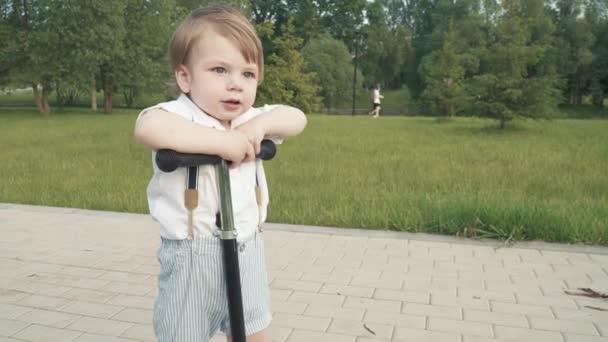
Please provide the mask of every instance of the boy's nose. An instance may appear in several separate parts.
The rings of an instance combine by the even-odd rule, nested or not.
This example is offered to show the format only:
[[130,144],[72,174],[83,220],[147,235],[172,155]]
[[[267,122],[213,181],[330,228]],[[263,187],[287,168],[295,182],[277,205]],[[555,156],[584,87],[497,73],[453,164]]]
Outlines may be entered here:
[[242,90],[242,82],[239,76],[231,76],[229,79],[229,81],[228,86],[229,90],[235,90],[239,91]]

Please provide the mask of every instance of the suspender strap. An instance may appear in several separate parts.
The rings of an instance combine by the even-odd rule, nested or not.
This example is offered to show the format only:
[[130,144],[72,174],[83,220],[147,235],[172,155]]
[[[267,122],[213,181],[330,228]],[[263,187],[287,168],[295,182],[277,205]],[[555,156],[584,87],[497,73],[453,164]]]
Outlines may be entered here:
[[198,184],[198,167],[194,166],[190,166],[187,170],[187,186],[185,192],[185,205],[188,210],[188,239],[193,239],[194,232],[193,211],[198,205],[198,192],[197,188]]
[[198,167],[194,166],[190,166],[189,168],[188,166],[188,181],[187,188],[190,189],[197,189],[198,175]]
[[259,184],[259,178],[258,178],[261,173],[262,161],[260,160],[256,160],[256,173],[255,177],[256,181],[255,190],[256,198],[256,202],[258,209],[258,229],[261,233],[262,229],[261,227],[262,223],[262,193],[261,188]]

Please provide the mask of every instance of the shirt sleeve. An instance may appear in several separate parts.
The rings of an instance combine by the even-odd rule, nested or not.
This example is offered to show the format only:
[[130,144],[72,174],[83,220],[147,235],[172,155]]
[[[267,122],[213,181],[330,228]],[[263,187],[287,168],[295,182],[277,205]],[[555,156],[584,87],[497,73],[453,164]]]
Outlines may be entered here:
[[[276,104],[270,105],[267,104],[261,107],[252,108],[248,111],[240,116],[234,120],[238,120],[232,127],[238,127],[238,125],[243,124],[248,121],[260,115],[268,112],[280,106]],[[283,140],[280,136],[267,136],[264,138],[272,141],[276,144],[282,144]]]
[[190,120],[191,119],[188,108],[184,106],[178,101],[172,101],[160,103],[150,107],[143,109],[138,115],[136,121],[136,125],[140,118],[148,112],[155,109],[161,109],[168,112],[175,114]]

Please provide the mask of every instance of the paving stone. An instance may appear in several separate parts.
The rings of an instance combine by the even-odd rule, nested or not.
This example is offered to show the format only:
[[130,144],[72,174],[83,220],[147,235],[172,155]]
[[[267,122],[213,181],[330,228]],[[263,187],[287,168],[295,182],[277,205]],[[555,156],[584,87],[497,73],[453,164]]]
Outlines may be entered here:
[[462,297],[457,297],[452,295],[440,294],[433,294],[431,297],[431,305],[447,306],[451,306],[484,311],[489,311],[490,307],[489,300],[485,299],[478,298]]
[[359,297],[371,298],[374,293],[374,288],[353,286],[342,285],[330,284],[326,284],[321,287],[319,292],[326,294],[336,294],[348,296]]
[[273,312],[289,313],[294,314],[301,314],[305,311],[309,304],[302,303],[271,300],[271,308]]
[[491,337],[493,336],[491,324],[486,323],[469,321],[453,320],[435,317],[429,317],[428,320],[427,329],[432,331],[451,332],[470,335],[479,336]]
[[290,336],[288,337],[287,342],[309,342],[313,341],[318,342],[355,342],[356,337],[347,335],[342,335],[330,333],[319,332],[304,330],[294,330]]
[[316,293],[320,290],[323,284],[322,283],[297,280],[292,280],[280,279],[278,275],[270,285],[270,289],[284,289],[289,290],[309,292]]
[[[608,287],[608,249],[599,247],[579,253],[576,246],[552,244],[521,244],[508,248],[466,240],[416,234],[269,224],[265,236],[274,320],[270,328],[270,342],[306,341],[393,342],[399,341],[476,342],[608,342],[608,303],[597,299],[566,295],[563,290],[577,291],[580,286],[600,291]],[[146,215],[16,205],[0,203],[0,303],[0,342],[31,341],[123,342],[130,341],[155,341],[151,323],[153,304],[158,291],[156,278],[159,267],[155,254],[158,247],[158,224]],[[225,341],[225,335],[217,334],[212,341]]]
[[91,316],[101,318],[108,318],[123,310],[125,308],[118,306],[108,305],[102,304],[77,301],[78,302],[73,302],[61,308],[60,311],[88,316]]
[[339,306],[335,306],[315,303],[315,304],[309,304],[304,312],[304,315],[308,316],[332,318],[353,320],[357,320],[361,321],[363,317],[365,310],[360,308],[346,308]]
[[349,335],[367,337],[374,337],[382,339],[390,339],[393,333],[394,326],[387,324],[355,321],[349,320],[333,319],[327,331],[327,332],[345,335]]
[[137,323],[145,324],[151,322],[153,318],[153,311],[151,310],[132,308],[126,308],[110,318],[114,320]]
[[586,335],[599,335],[598,331],[592,323],[588,322],[580,322],[563,320],[540,318],[542,317],[529,317],[532,329],[546,330],[553,331]]
[[373,300],[368,298],[354,297],[348,296],[345,300],[343,306],[346,308],[360,308],[370,310],[400,313],[402,304],[400,301],[378,300]]
[[0,342],[23,342],[23,340],[19,340],[7,337],[0,336]]
[[430,292],[416,291],[396,290],[380,289],[376,289],[373,294],[373,298],[377,299],[390,300],[395,300],[402,301],[407,303],[430,304],[430,298],[431,294]]
[[393,338],[394,342],[460,342],[460,334],[456,333],[449,333],[433,331],[412,329],[404,328],[395,328],[395,335]]
[[133,323],[122,322],[114,320],[104,319],[89,317],[82,317],[71,324],[67,326],[68,329],[90,333],[95,334],[114,336],[120,336],[124,331],[133,326]]
[[149,297],[145,296],[137,296],[120,294],[113,296],[113,298],[105,302],[106,304],[113,305],[124,306],[132,308],[147,309],[153,309],[154,303],[154,298]]
[[564,336],[566,342],[608,342],[608,337],[591,336],[587,335],[579,335],[575,334],[565,333]]
[[521,342],[563,342],[564,340],[561,334],[557,332],[539,330],[535,330],[523,328],[510,327],[502,326],[495,326],[494,328],[495,336],[500,339],[511,340]]
[[271,326],[269,329],[270,338],[270,342],[285,342],[293,331],[293,329],[289,328],[275,326]]
[[462,340],[462,342],[514,342],[501,339],[490,338],[486,337],[472,336],[463,335]]
[[[156,342],[156,338],[154,332],[152,324],[135,324],[123,332],[122,336],[128,338],[149,342]],[[225,336],[223,340],[225,342]]]
[[7,337],[12,335],[16,333],[29,325],[29,323],[15,320],[1,319],[0,320],[0,336],[5,336]]
[[4,304],[0,303],[0,319],[13,319],[23,314],[32,310],[32,308],[21,306],[14,305],[10,304]]
[[134,340],[133,339],[129,339],[112,336],[92,334],[90,333],[84,333],[84,334],[76,338],[73,342],[134,342]]
[[272,324],[275,326],[298,329],[302,329],[306,330],[322,332],[326,331],[331,321],[330,318],[315,317],[309,316],[305,316],[283,313],[276,313],[273,318]]
[[111,299],[118,296],[116,293],[105,292],[101,291],[86,289],[74,288],[60,295],[60,297],[69,299],[73,301],[79,300],[83,301],[99,303],[105,303]]
[[498,312],[491,312],[476,310],[466,309],[466,307],[463,311],[463,318],[465,321],[469,321],[491,323],[499,325],[517,327],[528,328],[529,326],[528,321],[525,315],[521,314],[514,314]]
[[20,331],[16,334],[13,337],[27,341],[36,342],[61,342],[72,341],[78,337],[83,334],[82,332],[64,329],[49,327],[34,324],[28,326],[24,329]]
[[458,320],[462,318],[462,309],[457,307],[449,307],[433,305],[420,304],[410,303],[406,303],[404,306],[403,313],[409,314],[429,316],[432,317],[440,317]]
[[82,317],[77,315],[62,313],[53,311],[34,309],[19,316],[15,319],[23,322],[55,327],[60,328],[64,328],[68,326]]
[[16,304],[23,306],[34,308],[38,308],[50,310],[54,310],[59,309],[71,303],[71,300],[64,298],[43,296],[39,295],[32,295],[19,300]]
[[422,315],[405,314],[395,313],[382,312],[378,311],[366,311],[363,320],[364,322],[383,323],[390,324],[398,327],[418,329],[424,330],[426,325],[426,316]]
[[535,316],[542,317],[553,318],[553,313],[550,307],[546,306],[535,305],[517,304],[497,302],[491,301],[491,308],[493,312],[516,313],[525,314],[529,316]]

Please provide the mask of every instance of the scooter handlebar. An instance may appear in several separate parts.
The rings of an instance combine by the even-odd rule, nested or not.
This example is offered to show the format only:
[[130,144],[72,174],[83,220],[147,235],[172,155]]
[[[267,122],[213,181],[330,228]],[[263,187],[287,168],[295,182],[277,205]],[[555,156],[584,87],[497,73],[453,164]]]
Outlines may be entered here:
[[[155,161],[159,169],[165,172],[171,172],[175,170],[179,167],[184,167],[204,165],[212,165],[220,163],[222,159],[218,156],[205,154],[183,153],[168,149],[162,149],[157,151]],[[276,155],[276,145],[270,140],[262,140],[260,148],[260,153],[255,157],[265,160],[270,160]]]

